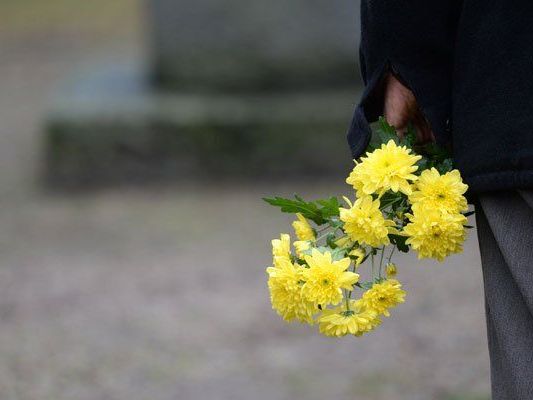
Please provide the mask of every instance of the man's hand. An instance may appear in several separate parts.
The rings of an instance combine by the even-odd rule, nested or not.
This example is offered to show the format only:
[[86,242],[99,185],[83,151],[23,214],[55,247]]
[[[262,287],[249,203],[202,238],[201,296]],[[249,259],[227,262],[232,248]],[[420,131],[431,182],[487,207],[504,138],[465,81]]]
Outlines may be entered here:
[[435,140],[429,124],[423,115],[418,105],[415,97],[412,91],[405,86],[395,77],[391,73],[386,77],[384,92],[384,115],[389,124],[395,127],[400,136],[404,135],[410,121],[416,129],[418,141],[422,143],[430,142]]

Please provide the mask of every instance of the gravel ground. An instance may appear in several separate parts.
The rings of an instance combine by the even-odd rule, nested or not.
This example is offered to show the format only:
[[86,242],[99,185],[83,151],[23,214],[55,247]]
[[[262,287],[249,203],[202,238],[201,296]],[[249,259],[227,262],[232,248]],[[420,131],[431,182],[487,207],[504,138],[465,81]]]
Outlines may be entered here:
[[[464,253],[442,264],[417,262],[411,256],[400,259],[400,277],[409,291],[409,298],[378,331],[364,338],[335,340],[321,337],[312,328],[285,325],[270,309],[263,270],[270,261],[269,241],[290,222],[259,200],[264,194],[285,194],[295,191],[313,197],[347,190],[339,183],[257,184],[189,184],[182,187],[120,188],[74,195],[49,194],[39,186],[42,123],[50,94],[65,75],[94,58],[126,51],[140,54],[137,28],[117,32],[112,25],[77,35],[57,29],[44,33],[41,25],[24,35],[16,23],[10,32],[1,32],[0,86],[0,322],[0,398],[17,400],[174,399],[322,399],[326,398],[372,400],[488,400],[488,366],[479,257],[475,235],[471,235]],[[99,39],[103,28],[111,37],[105,42]]]

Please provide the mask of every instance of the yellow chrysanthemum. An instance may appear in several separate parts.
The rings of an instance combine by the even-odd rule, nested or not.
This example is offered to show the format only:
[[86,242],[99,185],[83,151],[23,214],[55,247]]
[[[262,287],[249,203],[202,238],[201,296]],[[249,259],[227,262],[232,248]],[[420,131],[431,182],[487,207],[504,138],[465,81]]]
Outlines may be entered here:
[[404,232],[408,237],[406,243],[411,245],[413,249],[418,252],[418,258],[432,258],[443,261],[448,255],[461,252],[463,248],[463,244],[466,237],[466,230],[464,226],[467,222],[466,216],[458,213],[453,214],[433,208],[418,206],[416,203],[413,207],[413,214],[407,214],[410,221],[404,228]]
[[300,241],[304,241],[315,240],[315,234],[312,228],[309,223],[303,215],[297,212],[297,220],[292,223],[295,233],[297,237]]
[[323,305],[330,304],[338,304],[342,299],[342,289],[352,289],[353,285],[358,281],[359,275],[352,272],[346,271],[350,265],[351,261],[348,257],[337,261],[333,261],[330,252],[321,253],[321,252],[313,248],[311,255],[306,255],[305,260],[309,267],[303,269],[303,275],[305,282],[303,289],[304,296],[310,301]]
[[340,337],[349,334],[360,336],[370,331],[380,324],[380,320],[378,315],[375,311],[369,310],[362,306],[361,301],[350,300],[350,309],[348,310],[342,305],[333,309],[325,309],[318,318],[319,330],[323,335],[334,337]]
[[368,195],[375,193],[382,194],[388,190],[395,192],[399,191],[407,195],[411,194],[412,190],[410,184],[418,178],[413,173],[419,168],[414,164],[421,159],[421,156],[412,154],[410,149],[404,146],[398,146],[392,139],[386,144],[382,144],[381,148],[366,154],[354,168],[347,179],[346,182],[354,187],[359,196]]
[[279,239],[274,239],[271,241],[272,247],[273,262],[276,266],[280,260],[290,260],[290,236],[287,234],[281,234]]
[[390,263],[390,262],[386,264],[386,273],[387,277],[393,277],[397,275],[397,267],[395,263]]
[[309,241],[295,241],[293,244],[296,254],[299,259],[303,259],[305,251],[309,250],[311,246]]
[[356,248],[351,251],[350,250],[349,256],[354,257],[356,266],[358,266],[362,263],[364,258],[366,254],[363,248]]
[[372,196],[366,196],[357,199],[355,203],[348,209],[340,208],[340,218],[344,223],[344,230],[352,240],[374,247],[378,247],[382,245],[387,245],[390,243],[388,238],[389,228],[396,224],[391,220],[386,220],[379,208],[380,204],[379,200],[372,200]]
[[283,232],[280,236],[280,239],[274,239],[271,241],[272,245],[272,253],[274,257],[289,257],[290,253],[290,236],[287,234],[283,234]]
[[445,210],[450,213],[457,213],[466,211],[468,208],[466,199],[463,195],[469,187],[462,182],[461,176],[458,170],[454,170],[442,175],[434,168],[422,172],[415,185],[415,189],[409,197],[410,202],[414,204],[417,203],[422,206],[441,210]]
[[372,310],[381,315],[390,316],[389,309],[405,301],[406,292],[401,289],[401,283],[394,279],[389,279],[380,283],[376,283],[368,290],[364,293],[361,299],[362,305],[368,309]]
[[304,268],[285,259],[279,257],[277,266],[267,268],[267,272],[269,276],[268,284],[272,306],[282,318],[288,322],[295,320],[312,324],[313,322],[313,316],[318,310],[315,304],[306,300],[302,294],[302,285],[303,287],[302,273]]

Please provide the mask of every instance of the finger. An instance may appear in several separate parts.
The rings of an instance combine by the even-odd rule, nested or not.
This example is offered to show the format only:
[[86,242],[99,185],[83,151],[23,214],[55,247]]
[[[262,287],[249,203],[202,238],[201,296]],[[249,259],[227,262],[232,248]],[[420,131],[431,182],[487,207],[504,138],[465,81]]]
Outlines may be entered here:
[[396,101],[397,100],[393,98],[388,98],[385,103],[384,116],[388,123],[396,129],[397,133],[403,136],[407,127],[408,120],[407,113],[405,109],[405,103]]
[[420,144],[424,144],[430,142],[434,142],[435,140],[433,132],[429,123],[420,110],[418,110],[413,121],[413,123],[417,133],[417,140]]

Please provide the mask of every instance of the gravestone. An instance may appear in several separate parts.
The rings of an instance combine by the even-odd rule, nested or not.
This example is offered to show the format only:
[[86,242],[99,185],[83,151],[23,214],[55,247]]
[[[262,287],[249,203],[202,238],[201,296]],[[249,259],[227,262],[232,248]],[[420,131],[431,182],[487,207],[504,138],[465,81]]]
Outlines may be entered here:
[[359,75],[357,65],[358,2],[351,0],[272,0],[261,2],[238,0],[149,0],[146,5],[150,39],[148,63],[129,62],[94,67],[70,83],[60,94],[47,120],[46,142],[48,183],[58,185],[84,185],[136,180],[141,181],[231,177],[280,177],[345,173],[351,164],[345,134],[359,90]]
[[149,3],[153,47],[154,77],[160,85],[178,90],[207,91],[265,91],[314,88],[332,88],[353,83],[357,75],[355,59],[357,44],[358,2],[353,0],[276,0],[260,1],[238,0],[189,0],[185,1],[153,0]]

